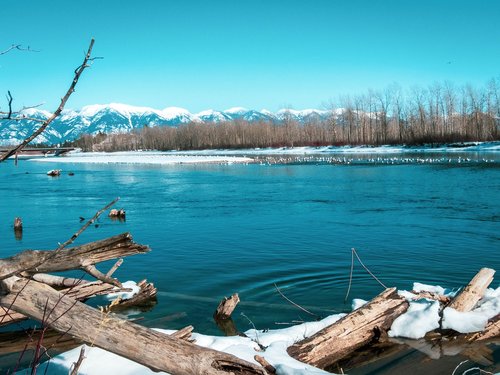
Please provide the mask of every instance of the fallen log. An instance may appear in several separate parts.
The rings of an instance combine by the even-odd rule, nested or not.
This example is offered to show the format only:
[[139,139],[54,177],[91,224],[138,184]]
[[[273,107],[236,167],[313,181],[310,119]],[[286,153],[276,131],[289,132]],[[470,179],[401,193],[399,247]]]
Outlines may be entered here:
[[4,332],[0,333],[0,355],[2,355],[19,352],[30,349],[35,349],[41,336],[43,333],[43,347],[49,349],[53,347],[60,351],[66,351],[78,346],[82,343],[71,336],[54,330],[49,329],[45,331],[39,330],[31,331],[26,331]]
[[[94,282],[88,282],[71,287],[60,291],[62,294],[80,301],[84,301],[95,296],[108,294],[116,288],[114,285],[103,283],[99,281]],[[4,307],[0,307],[0,327],[28,319],[29,317],[15,311],[11,311]]]
[[323,369],[334,364],[357,349],[375,341],[386,334],[395,318],[404,313],[408,309],[409,303],[397,294],[396,288],[388,288],[365,305],[355,310],[338,321],[311,336],[292,345],[287,350],[290,355],[298,360]]
[[[22,272],[40,273],[49,272],[55,272],[78,269],[84,269],[89,273],[89,267],[101,262],[122,257],[149,252],[149,246],[140,245],[133,242],[132,237],[128,232],[105,239],[89,243],[60,251],[51,251],[27,250],[9,258],[0,259],[0,280]],[[109,277],[101,281],[109,282],[113,280]]]
[[81,279],[59,276],[42,273],[37,273],[29,276],[34,280],[43,283],[55,288],[73,287],[80,284],[84,284],[89,282],[89,281]]
[[450,307],[461,312],[467,312],[473,309],[481,298],[484,296],[484,293],[493,280],[495,270],[487,268],[482,268],[469,283],[450,303],[447,307]]
[[[2,288],[5,294],[0,296],[0,305],[12,309],[41,321],[45,321],[46,325],[61,332],[65,332],[83,341],[119,355],[144,365],[155,371],[164,371],[173,374],[190,374],[219,375],[231,373],[235,375],[240,374],[267,374],[263,368],[240,359],[232,355],[201,347],[115,317],[108,314],[104,314],[61,293],[44,284],[31,280],[16,277],[12,277],[2,281]],[[50,315],[46,317],[46,311],[50,311]]]

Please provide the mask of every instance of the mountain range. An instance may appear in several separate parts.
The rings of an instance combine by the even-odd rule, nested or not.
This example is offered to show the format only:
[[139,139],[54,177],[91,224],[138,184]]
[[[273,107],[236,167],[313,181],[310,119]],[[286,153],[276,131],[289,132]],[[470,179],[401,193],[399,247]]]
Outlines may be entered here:
[[[33,143],[59,144],[65,141],[77,139],[83,133],[89,134],[126,132],[146,126],[177,126],[191,122],[204,123],[214,123],[237,120],[282,122],[286,118],[302,123],[317,120],[323,120],[332,115],[332,111],[312,109],[301,110],[283,109],[274,113],[267,110],[258,111],[239,107],[231,108],[223,111],[207,110],[194,114],[185,109],[176,107],[168,107],[162,110],[145,107],[139,107],[116,103],[104,105],[88,105],[79,110],[64,110]],[[5,145],[18,143],[31,134],[40,126],[40,122],[32,119],[45,119],[52,115],[48,111],[33,108],[24,110],[16,117],[27,117],[21,121],[7,120],[0,121],[0,144]],[[336,109],[335,113],[339,114]]]

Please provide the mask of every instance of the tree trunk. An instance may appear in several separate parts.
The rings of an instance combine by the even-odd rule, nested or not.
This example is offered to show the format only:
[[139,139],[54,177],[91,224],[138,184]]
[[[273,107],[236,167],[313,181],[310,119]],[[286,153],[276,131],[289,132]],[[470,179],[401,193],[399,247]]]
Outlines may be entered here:
[[407,301],[398,295],[395,288],[388,288],[368,303],[312,336],[293,345],[288,348],[288,353],[298,360],[323,369],[331,365],[350,354],[355,350],[371,342],[375,341],[389,329],[393,321],[407,310],[409,305]]
[[108,314],[100,312],[58,292],[48,286],[31,280],[12,277],[2,281],[2,288],[9,293],[0,297],[0,304],[41,321],[49,327],[62,332],[66,332],[83,341],[124,357],[148,367],[155,371],[164,371],[173,374],[190,374],[219,375],[231,373],[235,374],[265,374],[264,370],[258,366],[242,360],[232,355],[201,347],[195,345],[118,318]]

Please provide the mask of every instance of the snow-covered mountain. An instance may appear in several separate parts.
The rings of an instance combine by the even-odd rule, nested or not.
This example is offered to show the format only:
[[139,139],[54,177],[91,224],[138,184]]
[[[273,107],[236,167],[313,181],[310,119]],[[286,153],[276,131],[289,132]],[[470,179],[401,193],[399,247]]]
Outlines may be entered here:
[[[67,140],[74,140],[84,133],[90,134],[128,132],[132,130],[146,126],[177,126],[191,122],[204,123],[218,123],[226,121],[264,121],[281,122],[287,119],[303,123],[318,120],[324,120],[334,113],[330,111],[310,109],[304,110],[283,109],[275,113],[264,109],[259,111],[238,107],[231,108],[223,111],[213,110],[207,110],[194,114],[185,109],[176,107],[170,107],[160,110],[147,107],[139,107],[116,103],[104,105],[90,105],[77,110],[64,110],[60,116],[54,120],[44,133],[35,139],[35,143],[59,144]],[[17,143],[35,131],[41,124],[35,119],[47,119],[52,113],[38,109],[28,109],[23,111],[19,117],[24,117],[21,121],[7,120],[0,121],[0,145],[13,144]]]

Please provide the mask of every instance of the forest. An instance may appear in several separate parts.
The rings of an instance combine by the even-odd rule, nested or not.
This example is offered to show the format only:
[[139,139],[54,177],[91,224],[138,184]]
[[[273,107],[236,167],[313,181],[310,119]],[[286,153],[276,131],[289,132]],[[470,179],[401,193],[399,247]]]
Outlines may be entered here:
[[192,122],[175,127],[167,126],[145,126],[129,133],[103,134],[85,134],[75,141],[67,142],[64,146],[77,146],[86,151],[120,151],[144,149],[157,150],[188,150],[222,148],[255,148],[342,145],[381,145],[385,144],[414,145],[476,141],[494,141],[500,139],[500,79],[491,79],[484,87],[476,88],[471,85],[458,87],[449,82],[435,83],[425,88],[419,86],[404,90],[399,85],[394,84],[382,91],[369,90],[363,95],[341,97],[328,105],[331,114],[327,117],[311,116],[300,122],[285,113],[280,121],[247,121],[241,120],[213,123],[200,123]]

